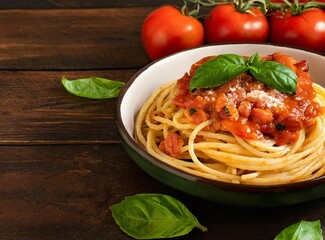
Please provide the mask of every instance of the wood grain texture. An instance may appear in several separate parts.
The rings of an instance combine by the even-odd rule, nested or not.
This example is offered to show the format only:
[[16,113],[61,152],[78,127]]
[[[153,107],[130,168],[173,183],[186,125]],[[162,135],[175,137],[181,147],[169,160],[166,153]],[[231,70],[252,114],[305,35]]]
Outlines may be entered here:
[[[0,147],[0,153],[2,157],[0,161],[1,168],[0,173],[0,204],[1,208],[0,221],[0,239],[110,239],[114,236],[122,236],[112,219],[109,206],[119,201],[127,194],[133,194],[139,191],[145,191],[149,188],[160,185],[141,172],[126,155],[120,145],[63,145],[65,146],[10,147]],[[149,181],[148,185],[139,184],[137,180],[140,176],[142,183]]]
[[0,70],[40,70],[113,69],[127,69],[132,68],[137,69],[147,64],[149,60],[144,51],[141,41],[141,26],[145,16],[154,8],[107,8],[105,9],[84,9],[78,10],[74,9],[54,10],[9,10],[1,12],[0,21]]
[[212,203],[195,198],[177,191],[162,184],[146,174],[133,163],[119,144],[106,144],[104,145],[66,145],[17,147],[19,146],[0,146],[0,187],[0,239],[31,239],[35,240],[54,239],[87,239],[96,240],[117,239],[124,240],[131,239],[119,229],[112,216],[109,207],[121,201],[124,197],[138,193],[149,193],[156,192],[170,195],[182,201],[209,231],[204,233],[195,228],[190,234],[178,239],[201,239],[244,240],[248,239],[261,240],[274,239],[275,235],[285,227],[302,219],[325,221],[325,202],[320,200],[292,206],[275,208],[241,208]]
[[56,9],[61,8],[59,9],[66,8],[97,8],[120,7],[127,7],[160,6],[164,4],[182,5],[182,0],[140,0],[142,1],[136,0],[116,0],[118,1],[110,0],[31,0],[0,0],[0,9]]
[[91,76],[96,76],[126,82],[135,72],[135,70],[117,70],[111,71],[53,72],[49,72],[45,71],[39,72],[30,71],[26,72],[21,71],[15,72],[0,72],[0,94],[3,100],[0,103],[0,145],[39,144],[62,144],[99,143],[113,143],[120,142],[117,130],[115,126],[114,117],[117,99],[95,100],[77,97],[67,92],[61,84],[61,77],[64,76],[70,79],[83,78]]
[[119,202],[127,196],[139,193],[161,193],[170,195],[182,201],[208,230],[205,234],[197,229],[178,239],[211,240],[264,240],[273,239],[278,232],[287,226],[301,220],[321,220],[325,232],[325,203],[324,199],[291,206],[274,208],[245,208],[229,206],[205,201],[178,191],[159,182],[145,173],[134,163],[123,149],[114,121],[117,99],[101,100],[92,100],[73,96],[64,89],[60,81],[62,76],[72,79],[96,76],[126,82],[142,67],[149,62],[141,44],[141,24],[148,13],[161,4],[171,2],[178,4],[182,1],[134,0],[126,1],[84,0],[0,0],[0,97],[0,240],[127,240],[131,238],[121,231],[112,217],[109,206]]

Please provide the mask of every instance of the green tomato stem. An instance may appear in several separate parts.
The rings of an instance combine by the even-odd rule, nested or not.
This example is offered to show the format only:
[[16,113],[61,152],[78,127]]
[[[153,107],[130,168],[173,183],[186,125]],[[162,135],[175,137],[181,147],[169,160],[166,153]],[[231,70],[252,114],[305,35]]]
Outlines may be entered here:
[[289,0],[284,0],[284,3],[272,3],[268,0],[236,0],[232,1],[228,0],[222,1],[224,0],[182,0],[184,5],[180,8],[183,15],[190,16],[198,19],[201,17],[200,13],[201,7],[210,8],[220,5],[225,4],[233,4],[238,12],[244,13],[248,13],[252,14],[249,8],[258,8],[265,14],[272,10],[281,10],[282,12],[286,12],[290,11],[292,15],[298,15],[310,9],[315,8],[325,8],[325,3],[322,2],[312,1],[301,3],[299,3],[299,0],[294,0],[293,4]]

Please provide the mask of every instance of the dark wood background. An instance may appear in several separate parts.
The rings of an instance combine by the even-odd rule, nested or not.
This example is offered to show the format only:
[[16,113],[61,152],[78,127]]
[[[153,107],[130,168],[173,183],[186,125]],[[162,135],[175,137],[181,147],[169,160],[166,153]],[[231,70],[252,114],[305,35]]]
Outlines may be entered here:
[[14,0],[16,1],[8,0],[0,0],[1,9],[51,9],[60,8],[64,9],[71,8],[99,8],[122,7],[120,8],[129,7],[144,7],[148,6],[151,7],[160,6],[166,4],[172,4],[180,6],[182,5],[182,0],[115,0],[117,1],[109,0]]
[[209,230],[206,234],[195,228],[189,235],[178,239],[262,240],[273,239],[276,234],[286,226],[301,220],[321,220],[325,226],[325,203],[322,199],[298,205],[274,208],[242,208],[207,202],[177,191],[151,178],[137,167],[123,149],[114,121],[116,99],[106,100],[92,100],[75,97],[66,92],[61,85],[61,77],[73,78],[97,76],[126,82],[139,69],[150,62],[141,46],[140,31],[141,25],[146,15],[158,6],[168,3],[182,5],[182,1],[134,0],[105,1],[61,0],[0,0],[0,201],[0,240],[36,240],[57,239],[122,240],[130,238],[121,231],[113,220],[109,207],[132,194],[153,192],[168,194],[182,201]]

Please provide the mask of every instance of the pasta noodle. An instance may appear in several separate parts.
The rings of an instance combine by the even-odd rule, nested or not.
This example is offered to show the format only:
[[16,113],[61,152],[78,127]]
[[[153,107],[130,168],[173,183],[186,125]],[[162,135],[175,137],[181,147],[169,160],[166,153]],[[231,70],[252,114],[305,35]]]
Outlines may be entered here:
[[[197,123],[189,117],[186,108],[175,105],[175,99],[179,93],[178,81],[174,81],[159,88],[145,103],[139,112],[135,124],[135,136],[140,145],[145,148],[147,152],[165,163],[190,174],[204,178],[238,184],[271,185],[295,182],[316,178],[325,174],[325,119],[324,115],[325,97],[325,89],[314,82],[312,86],[316,93],[313,101],[318,103],[322,109],[321,114],[315,117],[312,124],[295,131],[296,140],[284,143],[268,134],[259,139],[248,139],[236,135],[222,128],[218,129],[215,126],[216,119],[213,115]],[[178,153],[174,155],[167,152],[159,145],[173,132],[182,139],[175,143],[181,142]]]

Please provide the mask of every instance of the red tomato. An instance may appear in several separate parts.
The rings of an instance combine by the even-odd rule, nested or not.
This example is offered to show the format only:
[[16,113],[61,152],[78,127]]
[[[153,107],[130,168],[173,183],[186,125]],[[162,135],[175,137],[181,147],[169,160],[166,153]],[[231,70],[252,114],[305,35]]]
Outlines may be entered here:
[[163,6],[150,13],[144,21],[142,28],[142,42],[145,50],[151,60],[155,60],[172,53],[202,45],[204,40],[204,32],[202,24],[198,20],[193,17],[183,15],[180,10],[172,6]]
[[269,29],[269,25],[267,19],[261,12],[259,9],[255,8],[250,9],[253,14],[249,13],[242,13],[236,10],[235,6],[230,4],[226,4],[224,5],[220,5],[213,8],[207,17],[204,22],[205,38],[207,43],[232,42],[263,42],[267,40]]
[[293,16],[289,11],[283,16],[282,12],[275,12],[275,14],[272,14],[270,18],[270,41],[274,43],[278,43],[285,44],[308,49],[312,50],[321,51],[325,52],[325,12],[321,9],[314,8],[314,9],[307,10],[302,13],[298,15]]

